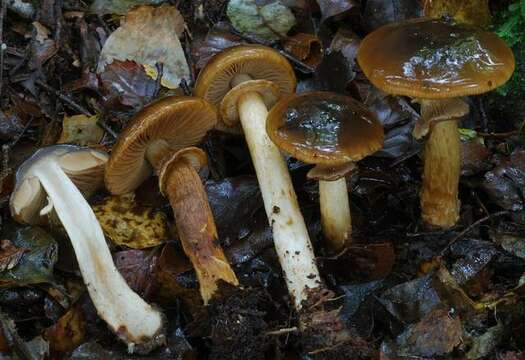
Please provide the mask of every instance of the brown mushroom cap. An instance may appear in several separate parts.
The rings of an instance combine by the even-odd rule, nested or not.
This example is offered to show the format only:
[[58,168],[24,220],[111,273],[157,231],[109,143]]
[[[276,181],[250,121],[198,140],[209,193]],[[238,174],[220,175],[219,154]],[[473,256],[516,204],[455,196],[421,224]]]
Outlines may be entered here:
[[231,80],[237,75],[242,74],[248,75],[254,80],[267,80],[272,82],[278,86],[281,96],[290,94],[295,91],[296,81],[294,70],[286,59],[276,51],[268,47],[260,45],[241,45],[229,48],[214,56],[201,71],[195,85],[195,95],[204,98],[209,101],[219,109],[223,99],[232,88]]
[[515,66],[514,56],[506,43],[494,34],[471,26],[453,24],[444,20],[434,19],[416,19],[398,23],[385,25],[366,36],[359,47],[357,59],[361,68],[370,81],[378,88],[388,93],[418,98],[438,99],[480,94],[496,88],[505,83],[513,73]]
[[165,144],[171,153],[200,142],[207,132],[215,126],[217,117],[215,110],[212,105],[203,99],[192,97],[167,97],[149,105],[136,114],[119,137],[118,141],[113,148],[111,157],[106,167],[105,179],[107,188],[114,194],[122,194],[132,191],[142,183],[151,173],[151,167],[146,158],[146,152],[152,145],[161,143]]
[[267,132],[272,141],[280,148],[296,158],[304,162],[327,166],[334,166],[357,161],[377,151],[382,148],[384,135],[382,127],[374,114],[357,101],[347,96],[329,92],[311,92],[297,95],[293,95],[281,100],[269,112],[267,122]]
[[33,173],[36,166],[45,166],[45,161],[56,161],[66,174],[85,196],[89,197],[93,192],[103,187],[104,171],[105,165],[108,160],[108,155],[102,152],[83,147],[72,145],[56,145],[43,148],[37,151],[21,165],[16,174],[16,179],[15,188],[11,196],[10,202],[11,212],[14,219],[23,223],[37,224],[40,220],[39,211],[46,205],[46,194],[38,179]]

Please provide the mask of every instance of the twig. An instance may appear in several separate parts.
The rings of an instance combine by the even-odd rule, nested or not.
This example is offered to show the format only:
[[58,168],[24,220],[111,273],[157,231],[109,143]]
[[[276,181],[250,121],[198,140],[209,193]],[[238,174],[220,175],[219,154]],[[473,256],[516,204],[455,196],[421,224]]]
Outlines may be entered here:
[[268,336],[278,336],[291,333],[296,332],[298,331],[298,327],[294,326],[295,327],[284,328],[273,331],[266,332],[265,335]]
[[114,139],[116,139],[118,135],[116,133],[100,116],[99,119],[97,121],[97,125],[99,126]]
[[158,62],[155,64],[157,71],[157,75],[155,87],[153,94],[152,99],[155,99],[158,95],[160,91],[162,85],[161,84],[163,75],[164,65],[162,62]]
[[191,96],[191,90],[186,80],[187,79],[182,79],[179,85],[181,88],[183,92],[186,96]]
[[56,96],[72,109],[78,111],[87,116],[92,116],[92,114],[86,109],[82,106],[78,104],[73,100],[69,97],[61,93],[57,90],[51,87],[45,83],[40,80],[36,80],[36,84],[42,87],[46,90],[52,93]]
[[7,8],[7,1],[2,1],[0,11],[0,99],[2,94],[3,81],[4,59],[4,52],[7,48],[7,45],[4,43],[3,38],[3,30],[4,20]]
[[481,137],[494,138],[506,138],[514,135],[519,134],[519,131],[509,131],[511,132],[497,133],[490,133],[478,132],[477,135]]
[[452,245],[469,232],[476,227],[484,222],[485,222],[496,217],[506,215],[510,212],[505,210],[506,211],[495,212],[497,213],[490,214],[476,221],[470,225],[465,229],[462,231],[452,239],[449,242],[441,252],[441,256],[442,256],[448,251],[451,246]]

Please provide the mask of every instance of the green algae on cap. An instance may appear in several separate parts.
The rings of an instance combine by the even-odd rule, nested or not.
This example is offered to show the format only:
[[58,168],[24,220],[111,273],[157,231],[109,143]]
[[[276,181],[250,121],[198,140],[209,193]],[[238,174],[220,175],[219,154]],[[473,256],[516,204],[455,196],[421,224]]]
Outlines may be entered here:
[[515,63],[513,54],[504,41],[492,33],[471,26],[454,24],[446,20],[432,19],[416,19],[398,23],[385,25],[368,35],[362,42],[358,51],[358,62],[364,73],[375,86],[384,91],[391,94],[431,99],[457,97],[484,93],[500,86],[508,80],[514,71]]
[[329,92],[311,92],[302,94],[289,96],[275,105],[269,113],[267,121],[267,132],[272,141],[280,148],[299,160],[308,163],[331,166],[357,161],[379,150],[383,145],[383,128],[372,112],[355,100],[347,96]]

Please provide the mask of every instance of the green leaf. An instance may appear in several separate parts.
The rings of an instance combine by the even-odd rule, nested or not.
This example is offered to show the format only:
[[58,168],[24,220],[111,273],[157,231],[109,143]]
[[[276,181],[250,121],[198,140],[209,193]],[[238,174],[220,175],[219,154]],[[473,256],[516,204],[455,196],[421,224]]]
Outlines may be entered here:
[[243,34],[257,37],[268,40],[277,40],[280,36],[284,36],[295,24],[296,20],[291,10],[278,1],[272,2],[263,6],[258,6],[255,0],[231,0],[228,5],[227,10],[227,14],[230,21],[236,30]]
[[58,246],[55,240],[49,234],[39,227],[28,226],[17,231],[14,237],[11,241],[15,246],[29,250],[23,256],[18,264],[13,268],[0,273],[0,287],[12,287],[49,282],[53,282],[53,269],[58,257]]

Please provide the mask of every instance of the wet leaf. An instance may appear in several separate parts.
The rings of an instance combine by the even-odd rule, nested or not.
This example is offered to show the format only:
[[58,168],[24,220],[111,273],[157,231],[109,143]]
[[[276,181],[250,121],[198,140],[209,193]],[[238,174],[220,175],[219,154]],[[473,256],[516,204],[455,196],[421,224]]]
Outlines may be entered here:
[[39,227],[26,227],[17,231],[12,241],[13,245],[19,248],[27,249],[27,252],[23,255],[18,264],[13,268],[0,273],[0,287],[22,286],[53,281],[53,267],[57,260],[57,255],[58,246],[54,239],[47,233]]
[[195,66],[199,69],[203,68],[206,64],[214,55],[227,48],[241,44],[241,38],[230,31],[230,26],[225,22],[218,22],[206,35],[203,39],[195,39],[192,44],[192,56],[195,62]]
[[344,93],[346,90],[348,83],[355,77],[355,73],[351,63],[350,64],[340,51],[334,51],[326,54],[321,62],[315,70],[313,78],[299,83],[297,91],[298,93],[310,91],[330,91]]
[[513,234],[497,233],[492,236],[497,243],[505,250],[511,254],[515,256],[525,260],[525,236],[518,234]]
[[322,23],[328,19],[335,20],[340,20],[344,18],[350,14],[351,10],[358,11],[359,7],[359,2],[355,0],[316,0],[321,10],[322,18]]
[[90,11],[94,13],[102,15],[109,14],[113,14],[124,15],[131,9],[136,6],[143,5],[156,5],[161,4],[168,1],[164,0],[95,0],[90,7]]
[[345,285],[341,287],[345,295],[345,299],[344,306],[342,312],[343,316],[349,318],[353,316],[357,311],[365,299],[375,291],[379,289],[382,285],[382,281],[372,281],[367,283],[351,285]]
[[45,339],[49,341],[49,345],[52,351],[59,352],[70,352],[85,341],[86,335],[84,320],[81,307],[77,305],[68,310],[58,321],[57,323],[45,330],[44,335]]
[[284,49],[296,58],[309,65],[315,67],[322,61],[323,53],[323,47],[319,38],[311,34],[299,33],[298,34],[288,37],[283,41],[283,45]]
[[425,16],[432,18],[450,17],[459,22],[486,28],[490,26],[491,21],[491,17],[489,5],[489,0],[424,0],[424,12]]
[[229,19],[236,30],[245,35],[252,36],[267,40],[277,40],[285,35],[295,24],[296,20],[291,10],[279,1],[266,1],[260,6],[256,0],[230,0],[228,4],[226,12]]
[[372,31],[385,24],[409,19],[413,18],[420,17],[422,13],[422,9],[420,1],[416,0],[368,0],[365,5],[363,18],[368,31]]
[[18,264],[22,257],[24,253],[29,249],[19,248],[15,246],[8,240],[0,240],[0,273],[6,270],[10,270]]
[[497,253],[496,249],[494,247],[490,242],[477,240],[463,240],[452,245],[451,249],[452,255],[462,257],[454,263],[450,269],[450,273],[459,284],[464,284],[476,276],[492,259]]
[[118,98],[123,105],[129,106],[135,108],[139,108],[148,103],[155,93],[156,87],[156,81],[147,75],[143,67],[139,64],[133,61],[123,61],[115,60],[110,64],[108,64],[103,72],[98,74],[102,85],[102,89],[109,98]]
[[525,192],[525,151],[519,150],[511,154],[509,158],[504,161],[491,171],[485,174],[482,186],[488,194],[492,201],[504,209],[515,212],[520,212],[514,214],[515,221],[525,222],[525,215],[523,211],[525,208],[524,196]]
[[72,143],[84,146],[98,144],[102,139],[105,131],[97,125],[98,116],[88,116],[81,114],[82,115],[65,116],[62,125],[62,133],[57,143]]
[[430,312],[419,322],[410,326],[401,334],[396,339],[395,344],[384,343],[381,350],[388,356],[411,357],[425,357],[425,358],[447,354],[461,343],[462,327],[461,320],[457,317],[452,317],[446,309],[437,308]]
[[476,137],[474,139],[461,141],[461,176],[471,176],[480,172],[488,170],[491,164],[487,161],[490,155],[490,151],[480,142],[480,138]]
[[104,232],[111,241],[118,245],[136,249],[142,249],[156,246],[168,240],[168,229],[166,217],[163,212],[155,211],[152,207],[143,206],[137,203],[133,194],[118,196],[111,196],[106,198],[100,203],[93,206],[93,210],[102,227]]
[[24,128],[24,121],[20,118],[16,112],[8,111],[7,110],[3,111],[0,110],[0,139],[5,141],[9,140],[13,138],[22,132]]
[[103,46],[100,56],[97,71],[99,73],[103,72],[106,66],[116,60],[126,61],[131,60],[145,66],[146,71],[152,78],[156,79],[155,69],[157,64],[162,64],[163,68],[162,85],[171,89],[177,88],[181,80],[189,78],[189,68],[179,38],[185,26],[184,19],[174,6],[164,5],[159,7],[141,6],[130,11],[119,28],[112,33]]
[[489,355],[496,347],[501,339],[504,332],[504,328],[503,324],[499,324],[488,329],[485,333],[480,336],[476,337],[472,340],[472,345],[465,358],[468,360],[477,360]]
[[152,279],[152,272],[158,255],[151,251],[137,250],[124,250],[114,254],[115,265],[132,290],[136,292],[143,297],[147,299],[156,291],[157,285]]

